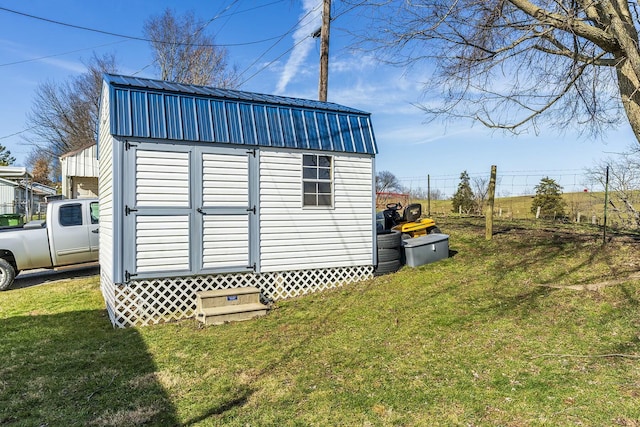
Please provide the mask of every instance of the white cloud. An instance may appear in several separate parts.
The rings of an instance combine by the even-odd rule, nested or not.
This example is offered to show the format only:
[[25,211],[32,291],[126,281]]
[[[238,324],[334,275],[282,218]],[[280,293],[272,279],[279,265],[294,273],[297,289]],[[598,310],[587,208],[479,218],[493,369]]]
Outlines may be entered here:
[[321,12],[322,0],[303,0],[303,12],[300,18],[297,29],[293,34],[294,47],[288,60],[284,67],[276,88],[276,93],[282,94],[293,77],[299,73],[300,67],[304,62],[315,43],[314,39],[309,36],[321,26]]
[[64,60],[59,58],[60,54],[53,55],[30,51],[26,46],[6,39],[0,39],[0,49],[8,54],[3,55],[2,64],[21,63],[38,63],[48,65],[59,69],[76,73],[81,73],[86,71],[86,66],[77,61],[72,61]]

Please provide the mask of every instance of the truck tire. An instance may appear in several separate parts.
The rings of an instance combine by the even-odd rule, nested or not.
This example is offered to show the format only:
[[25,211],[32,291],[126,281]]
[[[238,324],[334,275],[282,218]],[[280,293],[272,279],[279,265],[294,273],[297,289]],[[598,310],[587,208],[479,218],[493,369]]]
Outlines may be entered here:
[[400,260],[401,256],[401,252],[400,248],[391,248],[387,249],[378,249],[377,254],[378,262],[386,262],[391,261]]
[[434,226],[429,228],[428,227],[427,232],[429,234],[442,234],[441,230],[436,226]]
[[393,260],[395,261],[379,262],[374,273],[374,276],[378,276],[386,274],[395,272],[399,270],[401,266],[400,260]]
[[401,232],[393,230],[389,230],[388,232],[377,233],[377,249],[391,249],[400,247],[402,243],[401,240]]
[[7,260],[0,258],[0,291],[6,290],[12,285],[15,278],[16,272],[14,268]]

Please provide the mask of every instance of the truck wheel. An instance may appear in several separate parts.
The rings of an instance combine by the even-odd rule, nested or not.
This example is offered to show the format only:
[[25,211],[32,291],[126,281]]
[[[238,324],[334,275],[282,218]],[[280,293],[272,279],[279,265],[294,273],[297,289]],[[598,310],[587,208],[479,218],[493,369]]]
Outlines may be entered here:
[[6,290],[12,285],[15,278],[16,272],[13,266],[6,260],[0,258],[0,291]]
[[436,226],[430,227],[432,228],[427,229],[427,233],[430,234],[442,234],[441,230]]
[[378,262],[382,262],[395,261],[401,258],[400,248],[378,249],[377,254],[378,258]]
[[401,266],[400,260],[393,260],[395,261],[379,262],[374,273],[374,276],[380,276],[386,274],[395,272],[399,270]]
[[377,233],[377,249],[391,249],[395,248],[400,247],[402,243],[401,240],[401,233],[398,231],[392,230]]

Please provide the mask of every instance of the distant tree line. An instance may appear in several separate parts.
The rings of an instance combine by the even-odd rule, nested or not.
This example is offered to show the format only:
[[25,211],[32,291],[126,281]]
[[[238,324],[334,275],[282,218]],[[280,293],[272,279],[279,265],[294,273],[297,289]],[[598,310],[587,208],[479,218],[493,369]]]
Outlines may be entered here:
[[429,190],[419,186],[417,187],[410,187],[404,186],[394,174],[388,171],[382,171],[376,174],[376,192],[379,193],[392,192],[406,194],[408,195],[410,199],[417,200],[426,200],[430,198],[432,200],[444,200],[445,198],[443,192],[437,189],[433,189]]

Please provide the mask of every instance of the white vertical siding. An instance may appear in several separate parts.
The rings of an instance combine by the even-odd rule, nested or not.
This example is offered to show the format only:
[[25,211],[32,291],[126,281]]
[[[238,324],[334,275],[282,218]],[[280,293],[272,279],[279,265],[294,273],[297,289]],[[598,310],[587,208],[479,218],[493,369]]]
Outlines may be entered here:
[[373,261],[372,180],[373,162],[371,157],[339,154],[332,155],[334,163],[334,206],[330,208],[302,208],[302,152],[282,152],[263,149],[260,156],[260,259],[262,272],[302,269],[371,265]]
[[16,185],[12,182],[0,179],[0,214],[10,214],[14,213],[15,207],[15,192]]
[[97,161],[97,145],[94,144],[75,153],[67,156],[63,159],[66,164],[66,171],[68,176],[91,177],[97,177],[99,172]]
[[[97,193],[97,188],[92,187],[94,182],[97,187],[97,179],[99,175],[99,168],[97,156],[97,145],[94,144],[79,151],[66,155],[60,159],[61,163],[62,187],[62,194],[66,197],[72,198],[81,197],[96,197]],[[79,187],[77,183],[91,183],[91,188],[87,188],[83,192],[83,187]],[[86,178],[79,181],[79,177]]]
[[115,273],[114,270],[114,176],[113,147],[114,139],[110,133],[108,113],[109,109],[109,104],[108,89],[103,87],[101,102],[99,121],[99,145],[100,149],[99,172],[100,230],[99,234],[100,238],[99,249],[99,261],[101,268],[101,278],[110,285],[114,282]]

